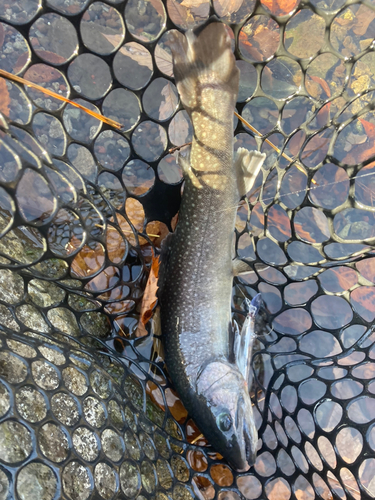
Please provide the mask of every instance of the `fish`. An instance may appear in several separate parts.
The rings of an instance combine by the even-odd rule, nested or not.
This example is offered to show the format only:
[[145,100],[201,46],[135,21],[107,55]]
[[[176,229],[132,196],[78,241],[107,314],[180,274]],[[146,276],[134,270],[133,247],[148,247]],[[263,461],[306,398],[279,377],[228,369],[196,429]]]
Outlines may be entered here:
[[239,73],[231,47],[231,42],[223,23],[212,22],[199,31],[188,30],[185,34],[176,32],[171,44],[175,80],[181,101],[193,124],[193,137],[190,153],[185,157],[181,154],[179,160],[185,181],[177,228],[168,238],[162,253],[158,295],[160,304],[161,326],[167,369],[171,380],[187,410],[211,445],[236,471],[247,471],[255,462],[258,437],[254,420],[248,384],[237,364],[230,340],[233,334],[231,322],[231,298],[233,277],[249,269],[248,265],[232,256],[232,246],[237,208],[240,200],[251,188],[265,159],[265,154],[240,148],[233,157],[233,119],[239,84]]

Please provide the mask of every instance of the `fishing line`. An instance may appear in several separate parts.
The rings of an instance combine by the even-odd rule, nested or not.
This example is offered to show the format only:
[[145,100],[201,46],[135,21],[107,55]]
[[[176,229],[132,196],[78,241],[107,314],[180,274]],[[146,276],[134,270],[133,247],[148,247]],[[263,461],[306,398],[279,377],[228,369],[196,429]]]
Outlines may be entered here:
[[[343,182],[347,182],[351,180],[355,180],[375,175],[375,170],[374,172],[370,172],[362,175],[358,175],[350,178],[332,182],[323,185],[319,185],[308,187],[298,190],[286,193],[279,194],[279,199],[284,197],[302,193],[306,193],[313,190],[321,189],[335,185]],[[273,197],[265,198],[259,198],[258,202],[259,201],[267,202],[275,200],[276,196]],[[221,210],[217,210],[217,212],[225,212],[239,206],[238,205],[227,207]],[[370,190],[370,193],[374,193],[374,191]],[[255,192],[261,188],[258,187]],[[366,190],[369,189],[366,185]],[[250,195],[252,196],[255,194],[253,193]]]
[[[298,190],[280,195],[279,194],[279,198],[292,195],[319,189],[320,188],[324,188],[338,184],[343,182],[347,182],[349,180],[354,180],[370,176],[375,175],[375,172],[370,172],[365,174],[352,177],[349,179],[345,179],[328,183],[327,184],[308,187]],[[268,198],[260,198],[260,200],[264,202],[267,201],[271,201],[275,199],[275,197],[272,197]],[[373,192],[372,190],[369,192]]]

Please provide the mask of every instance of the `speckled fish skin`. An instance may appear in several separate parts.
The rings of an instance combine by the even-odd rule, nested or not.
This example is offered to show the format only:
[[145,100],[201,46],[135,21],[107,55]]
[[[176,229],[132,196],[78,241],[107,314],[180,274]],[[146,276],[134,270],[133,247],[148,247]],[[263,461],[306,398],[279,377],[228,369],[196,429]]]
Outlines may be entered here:
[[174,72],[182,103],[192,119],[194,134],[189,163],[184,161],[185,184],[178,225],[165,256],[160,294],[162,328],[168,372],[184,404],[202,432],[216,450],[224,456],[235,470],[245,471],[255,462],[257,437],[247,383],[233,361],[229,346],[229,334],[231,327],[231,298],[233,274],[232,259],[232,241],[239,198],[238,175],[233,160],[233,114],[239,86],[239,74],[231,49],[230,40],[222,23],[209,24],[197,37],[189,30],[185,36],[180,33],[176,35],[173,46]]

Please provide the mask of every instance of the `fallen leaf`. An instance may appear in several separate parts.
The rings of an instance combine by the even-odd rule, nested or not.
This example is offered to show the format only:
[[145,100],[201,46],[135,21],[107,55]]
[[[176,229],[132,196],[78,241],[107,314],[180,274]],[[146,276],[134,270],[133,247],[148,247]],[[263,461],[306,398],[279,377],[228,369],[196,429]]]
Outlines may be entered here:
[[330,88],[328,84],[325,80],[318,76],[312,75],[310,75],[310,77],[313,81],[317,83],[322,87],[325,92],[327,96],[327,97],[331,97],[331,93]]
[[184,0],[187,5],[185,5],[183,1],[181,4],[174,0],[169,0],[168,3],[168,11],[170,19],[177,25],[183,26],[188,25],[195,25],[195,19],[192,14],[192,10],[195,14],[197,10],[203,5],[203,9],[200,9],[200,14],[203,19],[209,10],[209,3],[204,3],[200,0]]
[[146,67],[152,71],[153,70],[152,59],[150,54],[148,50],[139,44],[134,42],[130,42],[121,48],[119,51],[121,54],[135,61],[140,65]]
[[158,15],[162,18],[164,18],[165,14],[164,8],[162,2],[161,4],[160,0],[149,0],[151,4],[156,11]]
[[325,104],[318,112],[316,116],[317,123],[320,128],[322,128],[327,125],[329,124],[331,114],[330,113],[332,102],[328,102],[330,103]]
[[361,273],[364,278],[372,282],[375,282],[375,257],[373,257],[357,262],[356,267],[360,273]]
[[165,405],[163,397],[161,391],[155,383],[149,380],[148,380],[146,384],[146,392],[150,397],[153,403],[155,403],[161,410],[165,411]]
[[128,313],[134,308],[135,304],[136,303],[132,300],[124,300],[120,301],[114,302],[106,305],[104,309],[108,314],[116,315],[122,313]]
[[159,221],[152,221],[147,224],[146,228],[146,232],[150,239],[156,247],[160,248],[161,244],[164,239],[169,233],[167,226],[163,223]]
[[354,146],[348,154],[343,160],[345,163],[352,164],[356,164],[360,162],[363,162],[375,155],[375,124],[361,118],[358,118],[362,125],[367,135],[367,139],[365,143]]
[[100,33],[102,37],[106,39],[114,48],[117,48],[120,43],[121,43],[123,38],[122,34],[118,34],[112,35],[110,34]]
[[12,73],[17,74],[22,71],[29,62],[31,58],[29,52],[25,52],[19,56],[15,64],[14,65]]
[[121,263],[125,255],[126,249],[126,245],[124,240],[120,233],[112,226],[108,226],[106,236],[106,247],[108,254],[108,256],[111,262],[117,264]]
[[56,69],[44,64],[35,64],[28,69],[24,75],[25,79],[37,84],[41,84],[42,85],[47,82],[57,81],[62,78],[61,73]]
[[298,4],[300,0],[262,0],[261,2],[263,6],[265,6],[272,14],[280,16],[289,14]]
[[143,325],[146,325],[150,319],[157,302],[158,279],[160,263],[159,256],[157,257],[153,256],[149,275],[147,283],[145,289],[142,302],[140,314],[140,320]]
[[375,126],[374,124],[363,119],[359,118],[359,120],[361,123],[365,131],[369,137],[374,138],[375,136]]
[[164,98],[160,105],[159,110],[159,119],[162,120],[168,119],[173,113],[173,112],[177,106],[178,102],[178,96],[174,90],[171,82],[168,82],[161,91],[161,94]]
[[216,6],[215,4],[215,9],[220,18],[234,13],[238,11],[241,7],[243,3],[243,0],[216,0],[217,4]]
[[[125,206],[125,210],[128,217],[137,232],[143,231],[143,227],[145,218],[144,210],[142,205],[139,201],[134,198],[127,198]],[[136,238],[132,228],[127,221],[123,215],[117,214],[118,223],[127,240],[132,244],[130,245],[136,246],[137,244]],[[139,243],[143,245],[149,242],[143,238],[139,236]],[[113,222],[112,218],[110,222]]]
[[175,420],[180,423],[184,423],[187,417],[188,413],[176,392],[172,388],[167,388],[165,392],[168,408]]
[[71,275],[80,278],[86,278],[93,275],[97,273],[102,266],[104,265],[105,261],[105,254],[103,246],[97,242],[92,242],[84,246],[76,256],[71,264]]
[[63,64],[66,62],[66,58],[54,52],[40,49],[37,50],[37,55],[46,61],[53,64]]
[[352,147],[356,145],[365,143],[367,139],[367,135],[364,134],[360,135],[350,132],[347,137],[346,139],[346,143],[344,147],[345,152],[346,151],[351,151]]
[[246,23],[239,33],[239,46],[241,51],[245,57],[248,56],[255,61],[264,61],[273,55],[278,46],[280,38],[279,28],[275,21],[271,20],[264,26],[262,16],[256,16]]
[[375,18],[375,12],[364,5],[361,5],[356,13],[354,26],[353,26],[352,30],[357,36],[361,36],[365,35],[367,30],[369,26]]
[[158,44],[155,49],[154,55],[156,63],[161,72],[171,77],[173,76],[173,67],[172,56],[170,52],[169,52],[165,49],[159,44]]
[[0,113],[4,114],[5,116],[9,117],[10,107],[10,98],[6,83],[6,79],[0,78]]

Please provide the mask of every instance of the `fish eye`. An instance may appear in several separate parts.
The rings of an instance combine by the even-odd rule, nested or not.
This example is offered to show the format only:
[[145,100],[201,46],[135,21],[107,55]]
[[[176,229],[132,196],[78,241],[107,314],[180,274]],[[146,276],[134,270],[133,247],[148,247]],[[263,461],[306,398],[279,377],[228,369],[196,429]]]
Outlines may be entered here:
[[228,413],[221,413],[218,417],[217,422],[219,427],[221,431],[226,432],[230,430],[233,424],[232,418],[230,414]]

